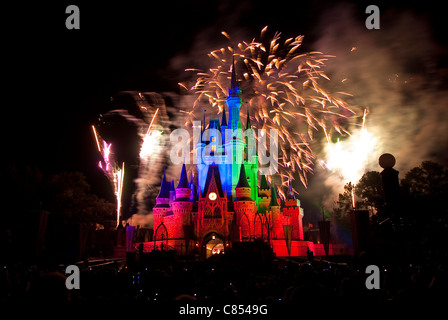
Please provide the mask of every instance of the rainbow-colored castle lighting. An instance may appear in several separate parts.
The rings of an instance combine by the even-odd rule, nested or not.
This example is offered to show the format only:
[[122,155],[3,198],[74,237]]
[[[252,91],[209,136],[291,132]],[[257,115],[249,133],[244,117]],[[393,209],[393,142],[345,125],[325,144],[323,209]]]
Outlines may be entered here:
[[[318,245],[303,239],[302,219],[304,215],[300,202],[290,189],[285,200],[280,200],[273,182],[269,185],[265,175],[260,174],[258,155],[248,150],[248,137],[243,138],[243,128],[240,117],[241,97],[241,90],[236,78],[235,70],[233,65],[230,88],[226,101],[228,109],[228,121],[224,110],[221,118],[209,119],[208,127],[204,119],[201,123],[201,133],[196,145],[196,164],[195,177],[188,178],[186,165],[183,164],[178,182],[167,180],[164,174],[153,212],[154,223],[152,241],[138,243],[134,246],[142,245],[145,252],[157,249],[174,249],[180,254],[191,254],[196,253],[206,257],[229,250],[237,242],[263,241],[269,244],[277,256],[305,256],[308,248],[316,253],[323,252],[322,244]],[[244,130],[251,128],[250,116],[248,112]],[[229,129],[238,134],[229,137],[223,133]],[[224,161],[230,150],[234,161]],[[213,133],[218,131],[223,134],[214,137]],[[204,134],[207,127],[216,131],[208,130],[209,134]],[[208,148],[212,152],[204,152],[204,148]]]

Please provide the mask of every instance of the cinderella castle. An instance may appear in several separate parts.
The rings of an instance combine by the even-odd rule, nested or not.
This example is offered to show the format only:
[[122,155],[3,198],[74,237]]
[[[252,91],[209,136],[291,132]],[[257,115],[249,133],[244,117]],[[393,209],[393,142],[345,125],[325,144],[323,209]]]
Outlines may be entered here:
[[[193,171],[197,174],[188,177],[186,165],[182,165],[180,176],[177,180],[168,181],[164,174],[153,212],[154,223],[152,241],[137,243],[147,252],[154,250],[167,249],[175,250],[180,254],[198,254],[205,258],[215,254],[225,254],[238,242],[254,242],[259,241],[267,243],[277,256],[305,256],[308,249],[323,252],[323,246],[303,239],[302,219],[304,214],[299,201],[289,189],[285,201],[278,197],[273,178],[270,186],[264,174],[260,175],[258,155],[250,153],[248,149],[248,137],[243,138],[238,132],[252,128],[248,112],[244,126],[240,118],[241,90],[237,80],[234,66],[232,66],[231,82],[226,102],[228,110],[228,119],[225,108],[221,118],[209,119],[208,127],[203,119],[200,127],[201,133],[196,145],[197,160]],[[238,133],[229,138],[224,135],[226,128]],[[224,161],[226,154],[231,151],[234,161]],[[217,130],[207,130],[208,134],[204,134],[207,128]],[[210,152],[203,152],[206,147]],[[223,134],[214,135],[218,131]]]

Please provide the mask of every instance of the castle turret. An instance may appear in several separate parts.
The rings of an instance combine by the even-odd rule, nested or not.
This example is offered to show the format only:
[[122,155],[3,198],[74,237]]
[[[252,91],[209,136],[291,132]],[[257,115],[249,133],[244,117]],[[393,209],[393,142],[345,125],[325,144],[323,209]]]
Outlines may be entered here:
[[191,191],[188,180],[186,170],[185,164],[183,164],[180,179],[178,185],[175,190],[176,196],[176,198],[189,198]]
[[283,215],[288,218],[289,224],[292,225],[292,240],[303,240],[303,227],[302,222],[303,214],[303,210],[300,206],[300,202],[295,196],[292,189],[292,187],[290,184],[289,191],[287,194],[287,198],[285,200],[285,205],[282,210]]
[[166,174],[164,173],[159,193],[157,197],[156,198],[156,204],[153,209],[153,214],[155,215],[162,216],[166,214],[166,212],[170,210],[170,185],[166,180]]
[[221,128],[222,142],[223,147],[225,144],[225,130],[226,130],[228,126],[227,123],[227,119],[226,114],[225,107],[223,107],[223,112],[221,124]]
[[200,133],[199,138],[196,145],[196,155],[198,178],[198,187],[202,192],[205,185],[205,180],[207,172],[207,166],[203,158],[203,153],[205,146],[205,137],[203,137],[203,136],[205,129],[205,113],[200,128]]
[[261,175],[260,184],[260,186],[258,190],[258,212],[263,213],[265,213],[269,207],[271,195],[271,190],[268,185],[267,182],[265,175]]
[[255,206],[255,201],[252,200],[251,195],[251,188],[247,180],[245,171],[244,164],[241,164],[240,169],[239,179],[237,184],[235,188],[236,197],[234,200],[234,209],[236,217],[237,224],[239,228],[240,237],[240,241],[249,240],[252,238],[254,230]]
[[271,238],[274,239],[283,238],[283,225],[285,224],[284,217],[280,210],[280,206],[275,189],[274,182],[272,181],[271,191],[271,195],[268,214],[271,222]]
[[190,199],[191,193],[191,189],[188,181],[186,169],[185,164],[183,164],[180,179],[178,185],[175,190],[176,194],[176,198],[172,204],[172,209],[174,217],[172,224],[173,224],[172,228],[174,233],[174,238],[184,238],[183,233],[183,225],[191,225],[191,212],[193,207],[193,203]]
[[258,158],[256,150],[255,136],[251,126],[249,110],[249,106],[247,106],[247,116],[246,129],[244,139],[245,143],[244,148],[244,162],[246,171],[246,175],[251,189],[251,197],[258,203],[258,185],[257,181],[258,173]]
[[171,180],[170,187],[170,205],[175,199],[175,193],[174,180]]
[[[171,201],[170,196],[170,184],[166,180],[166,174],[164,173],[159,193],[156,199],[156,204],[153,209],[153,214],[154,224],[153,228],[154,232],[154,239],[158,240],[162,237],[162,233],[164,234],[163,236],[166,240],[167,235],[159,227],[164,223],[165,217],[171,213],[171,209],[170,205]],[[158,234],[156,234],[156,231],[160,229],[162,231]]]

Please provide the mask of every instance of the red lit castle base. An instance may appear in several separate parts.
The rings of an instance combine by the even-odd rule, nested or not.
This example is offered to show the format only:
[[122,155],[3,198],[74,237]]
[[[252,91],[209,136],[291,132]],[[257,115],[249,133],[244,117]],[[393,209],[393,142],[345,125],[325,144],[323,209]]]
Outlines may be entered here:
[[[208,257],[212,255],[222,253],[220,252],[213,252],[213,248],[207,248],[207,244],[203,245],[201,250],[200,246],[191,246],[190,248],[186,249],[184,240],[169,240],[167,241],[161,241],[141,242],[137,243],[133,246],[136,250],[140,250],[144,253],[152,252],[154,250],[174,250],[179,254],[183,255],[188,254],[196,254]],[[285,240],[272,240],[271,244],[274,254],[278,257],[306,257],[309,251],[313,252],[313,256],[326,256],[325,249],[323,244],[316,244],[310,241],[300,241],[295,240],[291,241],[290,252],[288,250]],[[341,244],[329,244],[328,254],[331,255],[347,254],[347,249],[345,245]],[[229,249],[231,245],[230,242],[222,245],[224,253]]]

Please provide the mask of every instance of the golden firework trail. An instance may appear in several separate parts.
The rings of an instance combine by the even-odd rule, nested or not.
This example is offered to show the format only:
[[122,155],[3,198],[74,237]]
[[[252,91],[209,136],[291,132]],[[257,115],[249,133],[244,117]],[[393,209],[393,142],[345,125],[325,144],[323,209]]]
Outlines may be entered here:
[[147,135],[149,134],[153,123],[156,117],[159,110],[159,108],[157,108],[151,121],[148,127],[146,134]]
[[141,146],[140,154],[140,158],[146,158],[150,156],[158,145],[158,140],[162,133],[161,131],[152,131],[151,128],[159,110],[159,108],[157,108],[145,134],[143,138],[143,142]]
[[92,125],[92,127],[93,131],[97,146],[98,151],[101,153],[101,150],[99,141],[97,133],[94,125]]
[[212,65],[208,70],[186,69],[196,74],[196,81],[191,87],[183,82],[180,86],[197,95],[193,108],[188,114],[186,125],[191,127],[192,121],[201,117],[194,112],[201,110],[200,104],[208,103],[220,113],[224,110],[230,81],[232,60],[234,59],[238,75],[243,76],[239,80],[243,96],[243,103],[250,111],[251,116],[256,122],[256,127],[260,129],[277,129],[282,157],[279,161],[279,167],[282,184],[287,185],[296,177],[291,172],[297,173],[303,185],[307,187],[307,174],[311,173],[315,156],[310,144],[316,131],[322,131],[329,142],[332,132],[349,133],[341,124],[354,113],[339,95],[344,93],[332,94],[319,83],[330,80],[323,70],[326,60],[332,56],[317,52],[301,52],[301,48],[304,36],[298,36],[281,41],[280,33],[276,32],[271,40],[266,38],[267,26],[260,31],[260,40],[244,41],[236,43],[226,31],[221,32],[230,42],[229,46],[211,51],[208,56],[212,61]]

